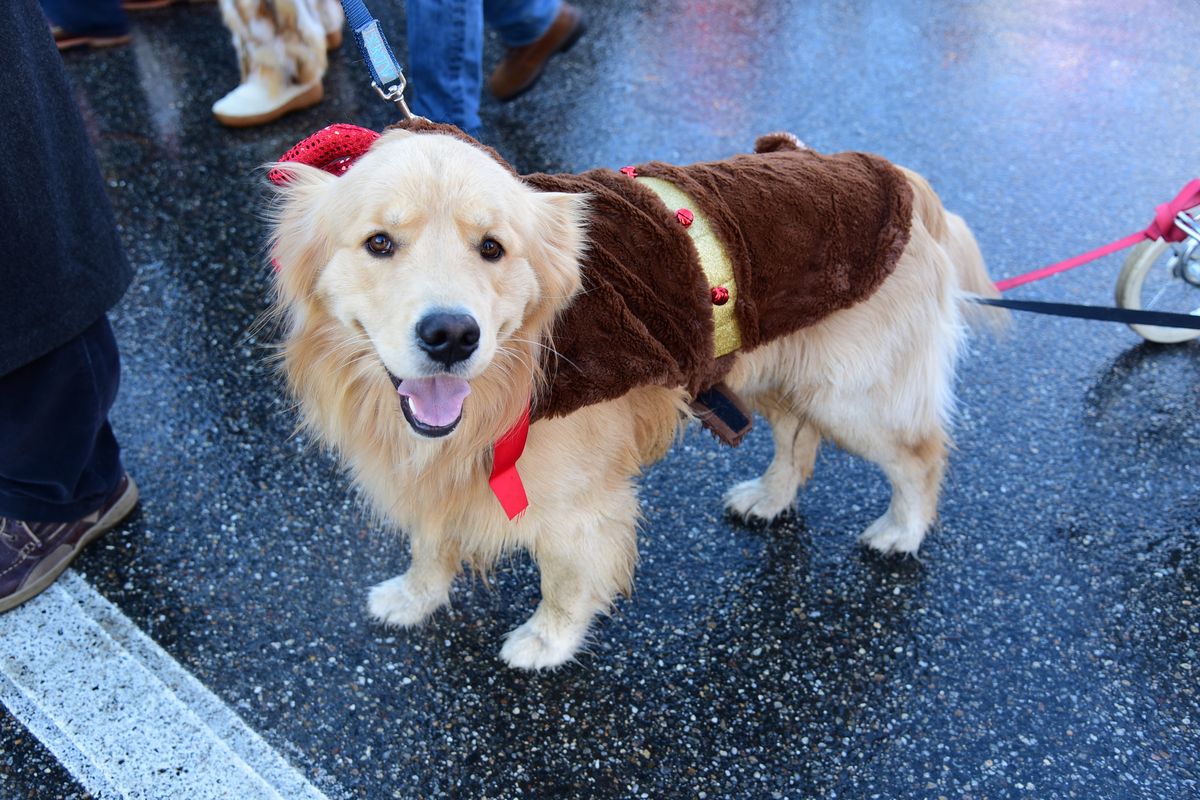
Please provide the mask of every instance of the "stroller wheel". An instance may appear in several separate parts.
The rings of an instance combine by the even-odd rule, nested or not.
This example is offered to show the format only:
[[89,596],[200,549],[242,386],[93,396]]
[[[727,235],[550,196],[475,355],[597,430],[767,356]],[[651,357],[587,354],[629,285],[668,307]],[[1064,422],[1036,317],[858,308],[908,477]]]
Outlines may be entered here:
[[[1200,287],[1184,279],[1182,271],[1190,265],[1178,263],[1180,259],[1196,258],[1200,254],[1189,250],[1182,257],[1164,240],[1142,242],[1134,248],[1125,262],[1118,278],[1115,294],[1117,305],[1127,309],[1139,309],[1200,315]],[[1192,340],[1200,335],[1200,330],[1165,327],[1141,324],[1130,324],[1132,329],[1147,340],[1160,343],[1177,343]],[[1196,271],[1200,264],[1192,264],[1191,268]]]

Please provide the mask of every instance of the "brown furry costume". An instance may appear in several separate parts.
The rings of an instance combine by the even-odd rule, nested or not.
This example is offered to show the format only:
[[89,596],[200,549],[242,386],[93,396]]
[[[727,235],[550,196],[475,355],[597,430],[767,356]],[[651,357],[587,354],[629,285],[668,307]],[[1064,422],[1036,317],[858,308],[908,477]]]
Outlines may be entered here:
[[[823,155],[791,148],[683,167],[654,162],[636,167],[639,176],[661,177],[684,191],[706,212],[732,262],[738,290],[735,310],[744,350],[812,324],[869,296],[894,267],[908,241],[912,199],[911,189],[901,173],[882,159],[862,154]],[[588,404],[618,397],[636,385],[684,386],[693,397],[719,380],[732,364],[732,357],[714,359],[712,297],[694,246],[673,212],[653,193],[625,175],[597,169],[579,176],[534,174],[525,180],[540,190],[587,192],[591,195],[587,255],[583,264],[584,290],[556,322],[553,335],[559,363],[550,365],[551,391],[537,404],[538,415],[559,416]]]

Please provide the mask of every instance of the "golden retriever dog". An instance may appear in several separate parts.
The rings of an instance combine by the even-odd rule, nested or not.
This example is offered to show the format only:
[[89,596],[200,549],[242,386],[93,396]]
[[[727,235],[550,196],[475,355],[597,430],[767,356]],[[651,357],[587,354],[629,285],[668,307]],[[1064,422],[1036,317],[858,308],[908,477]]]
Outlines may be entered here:
[[[639,514],[635,480],[641,471],[664,454],[690,417],[685,389],[646,386],[558,417],[538,419],[531,425],[519,470],[531,501],[527,511],[511,521],[488,487],[493,445],[519,420],[539,382],[552,324],[581,289],[580,259],[588,248],[589,202],[584,195],[536,190],[482,148],[454,136],[394,130],[386,133],[343,175],[289,163],[273,215],[272,247],[276,265],[276,309],[284,327],[282,365],[306,430],[337,452],[379,516],[407,535],[412,557],[407,571],[370,589],[367,605],[371,617],[387,626],[416,627],[449,601],[450,588],[464,562],[483,572],[516,547],[528,551],[540,570],[541,600],[531,617],[507,636],[499,655],[513,668],[553,668],[575,657],[596,615],[607,611],[618,594],[631,592]],[[728,489],[725,507],[739,517],[772,521],[793,507],[798,490],[811,475],[823,439],[879,464],[891,484],[891,504],[858,537],[864,545],[882,553],[915,554],[934,521],[946,458],[955,366],[963,347],[969,295],[996,295],[972,234],[917,174],[902,171],[912,190],[911,234],[892,272],[867,299],[800,330],[739,354],[724,381],[771,424],[775,453],[766,473]],[[444,355],[447,334],[458,351]]]

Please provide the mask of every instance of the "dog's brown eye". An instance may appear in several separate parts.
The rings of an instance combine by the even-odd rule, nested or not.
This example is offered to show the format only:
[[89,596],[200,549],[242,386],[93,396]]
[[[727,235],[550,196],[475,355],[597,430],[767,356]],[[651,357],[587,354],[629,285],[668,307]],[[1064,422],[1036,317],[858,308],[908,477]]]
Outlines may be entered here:
[[503,257],[504,251],[501,245],[493,239],[487,238],[480,244],[479,251],[482,257],[493,262]]
[[370,237],[366,242],[367,249],[374,255],[384,257],[390,256],[393,252],[394,246],[392,240],[386,235],[382,233],[377,233]]

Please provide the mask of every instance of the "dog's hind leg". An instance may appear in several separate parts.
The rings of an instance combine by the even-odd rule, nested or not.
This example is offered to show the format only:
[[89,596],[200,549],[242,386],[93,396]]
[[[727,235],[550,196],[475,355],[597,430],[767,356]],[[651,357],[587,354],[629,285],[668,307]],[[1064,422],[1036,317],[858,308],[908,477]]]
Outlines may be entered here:
[[630,487],[626,497],[618,497],[590,507],[606,509],[604,515],[582,514],[550,522],[557,530],[538,538],[531,550],[540,570],[542,599],[534,613],[526,622],[509,634],[500,652],[501,658],[513,668],[540,669],[556,667],[572,659],[584,641],[592,619],[599,613],[607,611],[616,595],[629,590],[636,558],[636,500]]
[[771,521],[792,509],[798,489],[811,477],[821,437],[817,429],[799,415],[785,395],[774,393],[754,399],[754,405],[767,419],[771,427],[774,443],[774,454],[772,462],[762,476],[736,484],[728,490],[725,496],[725,506],[728,512],[748,520]]
[[913,440],[899,438],[875,440],[869,443],[847,443],[850,449],[880,465],[891,483],[892,497],[887,511],[866,529],[859,537],[862,543],[882,553],[915,554],[936,517],[939,493],[947,456],[947,436],[940,430]]
[[415,535],[410,538],[411,565],[404,574],[378,584],[371,589],[368,598],[368,612],[375,620],[388,626],[409,627],[421,624],[436,610],[449,602],[449,589],[461,566],[458,544],[441,538]]

